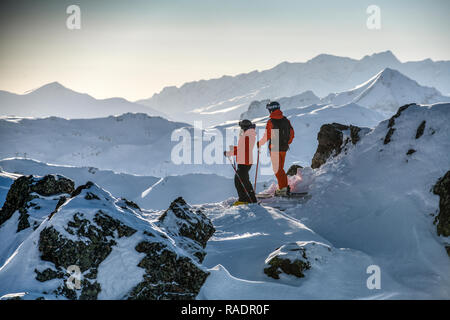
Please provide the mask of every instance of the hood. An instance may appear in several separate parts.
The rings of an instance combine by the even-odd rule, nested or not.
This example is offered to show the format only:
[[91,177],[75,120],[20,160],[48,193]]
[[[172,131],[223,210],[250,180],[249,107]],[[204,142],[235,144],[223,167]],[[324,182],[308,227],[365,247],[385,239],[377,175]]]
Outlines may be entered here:
[[270,113],[270,118],[273,119],[279,119],[283,118],[284,115],[283,114],[281,110],[279,109],[276,110]]

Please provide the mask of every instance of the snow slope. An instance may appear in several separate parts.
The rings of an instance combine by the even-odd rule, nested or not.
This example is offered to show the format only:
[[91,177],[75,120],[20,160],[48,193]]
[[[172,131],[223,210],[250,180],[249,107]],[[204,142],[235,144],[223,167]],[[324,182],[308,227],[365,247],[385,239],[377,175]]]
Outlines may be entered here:
[[[174,119],[189,122],[202,119],[210,125],[216,125],[225,120],[237,119],[242,112],[246,111],[248,106],[252,101],[293,96],[306,91],[311,90],[320,96],[324,96],[332,92],[339,92],[348,90],[366,81],[385,68],[395,69],[423,85],[434,87],[446,94],[450,94],[450,62],[426,60],[402,63],[389,51],[363,57],[359,60],[322,54],[306,62],[298,63],[283,62],[271,69],[262,71],[254,71],[233,76],[225,76],[215,79],[195,81],[186,83],[179,87],[166,87],[160,92],[155,94],[150,98],[137,102],[163,111]],[[220,114],[220,118],[214,117]]]
[[0,116],[40,117],[44,117],[55,116],[65,118],[93,118],[104,117],[112,115],[118,115],[129,112],[138,113],[144,113],[154,116],[164,116],[164,114],[149,107],[130,102],[122,98],[114,98],[98,100],[86,94],[78,93],[63,86],[57,82],[53,82],[45,85],[28,93],[20,95],[4,91],[0,91]]
[[31,158],[48,163],[66,165],[99,167],[99,168],[144,175],[163,176],[167,174],[167,166],[173,166],[170,172],[176,174],[178,168],[170,163],[170,152],[175,142],[171,142],[172,131],[186,126],[186,124],[174,122],[158,117],[151,117],[145,114],[134,114],[129,113],[118,116],[110,116],[105,118],[68,120],[54,117],[39,119],[7,118],[0,119],[0,134],[2,141],[0,148],[0,158],[15,157]]
[[[211,274],[199,295],[198,299],[359,299],[450,299],[450,260],[444,246],[450,240],[438,236],[433,221],[438,208],[439,198],[429,190],[450,168],[450,104],[437,104],[432,106],[411,106],[395,119],[394,132],[389,143],[384,145],[384,139],[388,131],[388,121],[384,121],[344,154],[340,155],[315,171],[315,181],[310,187],[311,200],[296,203],[293,199],[288,205],[276,200],[264,205],[221,209],[211,205],[202,206],[212,218],[217,230],[207,247],[207,256],[205,263],[210,269]],[[290,247],[307,248],[306,253],[313,257],[311,269],[305,271],[305,279],[284,274],[279,280],[270,279],[262,273],[264,259],[275,253],[282,243],[290,245],[278,249],[291,259],[294,254],[283,250]],[[370,275],[365,272],[370,265],[379,266],[381,271],[381,288],[370,290],[365,284]],[[427,121],[423,135],[416,139],[417,128],[423,121]],[[405,155],[410,148],[417,150],[411,155]],[[284,212],[271,209],[274,205],[281,208]]]
[[351,103],[355,103],[368,108],[376,110],[390,116],[395,113],[400,106],[411,103],[426,104],[441,102],[446,102],[450,101],[450,97],[446,97],[434,88],[422,86],[415,81],[392,69],[386,68],[366,82],[351,90],[339,93],[333,93],[322,99],[322,103],[327,103],[337,105],[341,105]]

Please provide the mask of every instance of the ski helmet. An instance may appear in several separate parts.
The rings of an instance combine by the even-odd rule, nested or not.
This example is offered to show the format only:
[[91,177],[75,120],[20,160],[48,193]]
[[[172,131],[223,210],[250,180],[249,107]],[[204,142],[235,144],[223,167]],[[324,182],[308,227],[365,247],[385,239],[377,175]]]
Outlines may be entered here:
[[272,101],[274,102],[271,102],[266,105],[266,109],[267,109],[271,112],[275,111],[276,110],[280,109],[280,104],[276,101]]
[[240,121],[239,120],[239,125],[242,130],[246,131],[248,129],[253,128],[253,129],[257,126],[250,121],[251,120],[245,119]]

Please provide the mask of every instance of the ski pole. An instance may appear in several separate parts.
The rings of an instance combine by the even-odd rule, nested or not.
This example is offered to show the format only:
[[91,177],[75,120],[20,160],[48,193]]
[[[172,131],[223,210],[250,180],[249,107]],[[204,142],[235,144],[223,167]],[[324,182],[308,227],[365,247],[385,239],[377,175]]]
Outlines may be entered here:
[[245,186],[240,176],[237,171],[236,167],[231,161],[230,157],[227,157],[235,172],[235,173],[239,180],[250,202],[252,201],[252,200],[249,193],[245,187]]

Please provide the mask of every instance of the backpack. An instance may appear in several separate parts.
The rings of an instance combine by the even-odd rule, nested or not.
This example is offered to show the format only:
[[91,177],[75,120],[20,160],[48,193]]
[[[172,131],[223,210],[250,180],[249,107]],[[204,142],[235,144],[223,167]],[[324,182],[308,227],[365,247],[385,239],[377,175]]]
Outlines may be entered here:
[[272,123],[272,128],[271,137],[270,141],[269,148],[274,151],[287,151],[289,148],[290,131],[292,127],[289,121],[286,117],[279,119],[269,119]]

